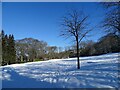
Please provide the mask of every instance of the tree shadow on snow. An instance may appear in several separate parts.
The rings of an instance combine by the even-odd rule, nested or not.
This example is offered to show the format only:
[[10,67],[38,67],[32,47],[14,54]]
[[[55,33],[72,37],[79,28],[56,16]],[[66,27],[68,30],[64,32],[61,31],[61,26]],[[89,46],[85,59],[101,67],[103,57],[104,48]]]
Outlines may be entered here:
[[43,87],[47,88],[48,87],[49,89],[49,86],[54,87],[56,87],[54,85],[47,82],[42,81],[44,82],[37,81],[36,79],[26,77],[26,76],[19,75],[17,72],[14,72],[16,71],[11,68],[9,68],[7,72],[8,73],[11,75],[10,80],[3,80],[2,83],[2,88],[39,88]]
[[[18,69],[12,68],[5,68],[9,71],[6,72],[11,75],[10,80],[5,79],[4,81],[3,79],[3,88],[20,88],[18,87],[24,88],[28,88],[26,87],[33,88],[98,88],[98,87],[102,88],[113,87],[118,88],[120,83],[118,76],[118,72],[120,72],[120,71],[118,68],[118,67],[117,63],[105,63],[103,64],[95,62],[88,62],[88,64],[84,66],[83,67],[82,65],[80,70],[76,69],[76,67],[75,65],[59,64],[61,63],[57,64],[59,66],[57,67],[51,68],[52,64],[48,67],[42,67],[38,65],[34,68],[33,65],[29,66],[29,65],[26,67],[22,67]],[[23,75],[20,75],[20,73],[23,73]],[[62,67],[64,66],[65,68],[64,69]],[[66,68],[66,67],[70,67],[68,68]],[[48,68],[50,69],[45,69]],[[16,71],[18,70],[19,72]],[[31,75],[26,75],[29,74]],[[37,75],[39,76],[34,76]],[[118,64],[120,64],[119,62]]]

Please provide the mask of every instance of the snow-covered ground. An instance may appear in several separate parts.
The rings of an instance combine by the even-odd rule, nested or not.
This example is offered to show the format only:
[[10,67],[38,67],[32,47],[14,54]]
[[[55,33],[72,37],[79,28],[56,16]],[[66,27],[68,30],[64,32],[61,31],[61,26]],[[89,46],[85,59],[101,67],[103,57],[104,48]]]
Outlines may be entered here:
[[2,81],[2,88],[118,88],[120,83],[119,79],[120,77],[118,74],[120,71],[120,70],[118,67],[119,64],[120,66],[120,59],[119,61],[120,56],[119,53],[114,53],[112,54],[107,54],[98,56],[84,57],[80,58],[81,62],[81,68],[79,71],[76,67],[76,58],[62,59],[56,59],[47,61],[33,62],[22,64],[16,64],[5,66],[0,67],[0,68],[2,71],[2,76],[0,76],[0,78]]

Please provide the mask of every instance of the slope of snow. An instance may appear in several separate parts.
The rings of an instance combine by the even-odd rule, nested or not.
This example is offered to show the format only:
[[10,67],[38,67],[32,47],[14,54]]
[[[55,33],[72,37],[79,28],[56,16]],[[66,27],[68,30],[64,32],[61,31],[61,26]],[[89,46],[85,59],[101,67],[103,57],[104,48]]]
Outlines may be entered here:
[[107,54],[98,56],[84,57],[80,58],[81,62],[81,68],[79,71],[76,67],[76,58],[62,59],[56,59],[47,61],[33,62],[22,64],[16,64],[5,66],[0,67],[0,68],[2,71],[2,76],[0,76],[0,78],[2,81],[2,88],[118,88],[120,83],[119,79],[120,77],[118,74],[119,74],[120,70],[118,67],[119,64],[120,66],[120,59],[119,61],[120,56],[119,53],[114,53],[112,54]]

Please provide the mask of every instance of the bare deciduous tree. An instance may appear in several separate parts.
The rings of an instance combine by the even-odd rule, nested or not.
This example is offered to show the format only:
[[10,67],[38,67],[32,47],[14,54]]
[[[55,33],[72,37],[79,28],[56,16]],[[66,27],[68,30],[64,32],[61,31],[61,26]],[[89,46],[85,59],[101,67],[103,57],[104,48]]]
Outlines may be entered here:
[[73,10],[72,12],[67,14],[67,15],[62,18],[62,24],[61,24],[63,28],[61,31],[60,37],[61,36],[65,36],[66,38],[70,38],[70,37],[74,38],[75,42],[76,42],[77,56],[77,68],[80,69],[79,54],[79,45],[81,44],[79,44],[89,31],[91,31],[91,29],[88,30],[88,16],[83,13],[82,11],[78,12],[77,10]]
[[108,31],[106,32],[115,33],[116,35],[116,31],[120,36],[120,2],[107,2],[103,4],[104,6],[107,10],[107,12],[105,18],[103,22],[103,27],[106,27],[104,28]]

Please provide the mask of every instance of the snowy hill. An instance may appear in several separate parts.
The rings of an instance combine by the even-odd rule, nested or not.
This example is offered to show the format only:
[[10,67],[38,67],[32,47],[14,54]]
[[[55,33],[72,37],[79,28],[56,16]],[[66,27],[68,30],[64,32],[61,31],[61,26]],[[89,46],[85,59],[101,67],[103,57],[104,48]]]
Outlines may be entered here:
[[98,56],[84,57],[80,58],[81,62],[81,68],[80,70],[76,69],[76,58],[62,59],[57,59],[46,61],[34,62],[22,64],[16,64],[5,66],[0,67],[1,70],[2,68],[2,77],[0,77],[1,80],[2,78],[2,84],[3,88],[118,88],[120,83],[119,79],[118,78],[118,72],[120,72],[120,69],[118,69],[118,65],[120,65],[120,61],[118,60],[120,57],[119,53],[115,53],[111,54],[107,54]]

